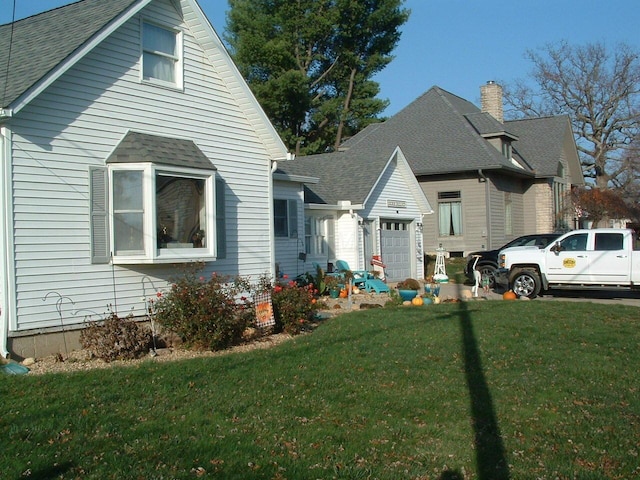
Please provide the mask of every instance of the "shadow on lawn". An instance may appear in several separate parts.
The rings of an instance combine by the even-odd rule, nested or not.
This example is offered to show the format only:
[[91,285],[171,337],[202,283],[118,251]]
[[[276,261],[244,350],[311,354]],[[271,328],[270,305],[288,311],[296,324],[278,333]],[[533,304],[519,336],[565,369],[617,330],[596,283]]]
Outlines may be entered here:
[[[483,371],[482,360],[475,336],[468,306],[468,302],[459,302],[459,320],[462,336],[462,343],[465,372],[470,397],[476,459],[479,480],[506,480],[510,478],[510,474],[498,423],[493,404],[491,393]],[[441,478],[443,480],[461,478],[455,476],[457,472],[445,472]]]
[[27,477],[34,480],[49,480],[55,478],[62,478],[66,472],[70,471],[73,467],[73,463],[69,462],[64,462],[59,464],[55,464],[40,470],[33,470],[35,471],[28,470],[22,473],[21,478]]

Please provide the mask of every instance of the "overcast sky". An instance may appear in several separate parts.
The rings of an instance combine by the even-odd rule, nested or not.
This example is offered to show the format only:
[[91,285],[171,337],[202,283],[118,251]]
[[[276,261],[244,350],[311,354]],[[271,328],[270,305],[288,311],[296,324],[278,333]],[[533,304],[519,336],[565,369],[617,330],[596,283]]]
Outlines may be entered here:
[[[392,115],[435,85],[479,105],[480,86],[490,80],[507,82],[526,77],[532,65],[523,58],[525,51],[563,40],[578,45],[602,40],[610,48],[623,41],[640,50],[640,0],[406,0],[404,5],[412,11],[410,19],[403,27],[402,38],[395,52],[395,59],[375,78],[381,86],[381,97],[391,101],[385,115]],[[21,18],[73,2],[69,0],[15,0],[16,18]],[[226,0],[197,0],[221,37],[225,26]],[[14,0],[0,0],[0,24],[11,22]]]

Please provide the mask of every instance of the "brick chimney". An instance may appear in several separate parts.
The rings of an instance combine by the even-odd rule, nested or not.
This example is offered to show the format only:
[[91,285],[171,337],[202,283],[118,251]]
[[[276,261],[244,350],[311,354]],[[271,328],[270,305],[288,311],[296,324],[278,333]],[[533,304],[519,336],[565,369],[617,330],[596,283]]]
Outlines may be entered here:
[[504,121],[503,114],[503,90],[501,86],[494,81],[490,80],[485,85],[481,86],[481,106],[482,112],[488,113],[501,123]]

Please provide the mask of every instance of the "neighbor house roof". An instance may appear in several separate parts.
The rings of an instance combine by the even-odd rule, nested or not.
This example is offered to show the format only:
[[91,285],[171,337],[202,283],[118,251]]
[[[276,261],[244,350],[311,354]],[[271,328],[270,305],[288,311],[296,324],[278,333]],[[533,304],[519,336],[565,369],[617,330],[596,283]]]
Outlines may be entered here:
[[385,122],[368,127],[345,142],[341,149],[361,152],[363,156],[398,145],[402,150],[415,176],[452,173],[466,171],[501,169],[517,175],[533,176],[525,165],[519,165],[504,157],[497,149],[487,142],[485,136],[504,135],[515,139],[513,134],[506,131],[505,126],[470,102],[435,86]]
[[277,173],[285,173],[289,175],[297,175],[306,174],[318,179],[315,184],[305,183],[304,192],[306,204],[334,206],[341,208],[347,208],[341,202],[347,201],[349,206],[354,206],[358,208],[369,208],[367,204],[374,194],[376,188],[382,180],[389,166],[394,160],[400,174],[404,176],[407,194],[412,195],[423,214],[432,213],[432,209],[424,193],[420,188],[400,148],[396,147],[390,150],[379,151],[374,155],[362,152],[350,151],[299,157],[295,161],[281,162]]
[[[515,120],[505,122],[509,129],[518,134],[518,140],[513,143],[513,147],[517,154],[525,158],[538,177],[552,177],[558,174],[558,166],[560,159],[568,155],[577,155],[576,151],[562,152],[567,140],[573,141],[570,121],[568,115],[558,115],[560,116],[543,117]],[[570,172],[575,184],[581,184],[583,176],[580,168]],[[578,157],[566,159],[570,169],[574,165],[579,165]]]
[[350,151],[297,157],[294,161],[280,162],[277,171],[286,173],[290,175],[306,175],[318,178],[318,183],[313,185],[305,185],[305,203],[335,205],[340,201],[348,200],[353,204],[363,204],[367,198],[393,153],[393,148],[374,156]]

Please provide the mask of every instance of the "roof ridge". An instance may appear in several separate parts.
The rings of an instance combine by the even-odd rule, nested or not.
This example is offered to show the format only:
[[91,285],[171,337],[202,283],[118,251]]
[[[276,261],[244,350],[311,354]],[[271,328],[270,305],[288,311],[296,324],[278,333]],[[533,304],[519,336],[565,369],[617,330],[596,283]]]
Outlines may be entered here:
[[[441,95],[441,97],[456,115],[460,117],[465,128],[471,135],[475,142],[479,144],[484,151],[488,154],[490,158],[497,160],[500,165],[512,168],[514,167],[513,163],[508,159],[502,156],[498,150],[493,147],[480,135],[478,133],[466,116],[467,115],[462,113],[447,99],[445,95]],[[472,112],[475,113],[484,113],[476,106],[478,108],[478,112]],[[473,104],[467,100],[463,99],[465,102]]]

